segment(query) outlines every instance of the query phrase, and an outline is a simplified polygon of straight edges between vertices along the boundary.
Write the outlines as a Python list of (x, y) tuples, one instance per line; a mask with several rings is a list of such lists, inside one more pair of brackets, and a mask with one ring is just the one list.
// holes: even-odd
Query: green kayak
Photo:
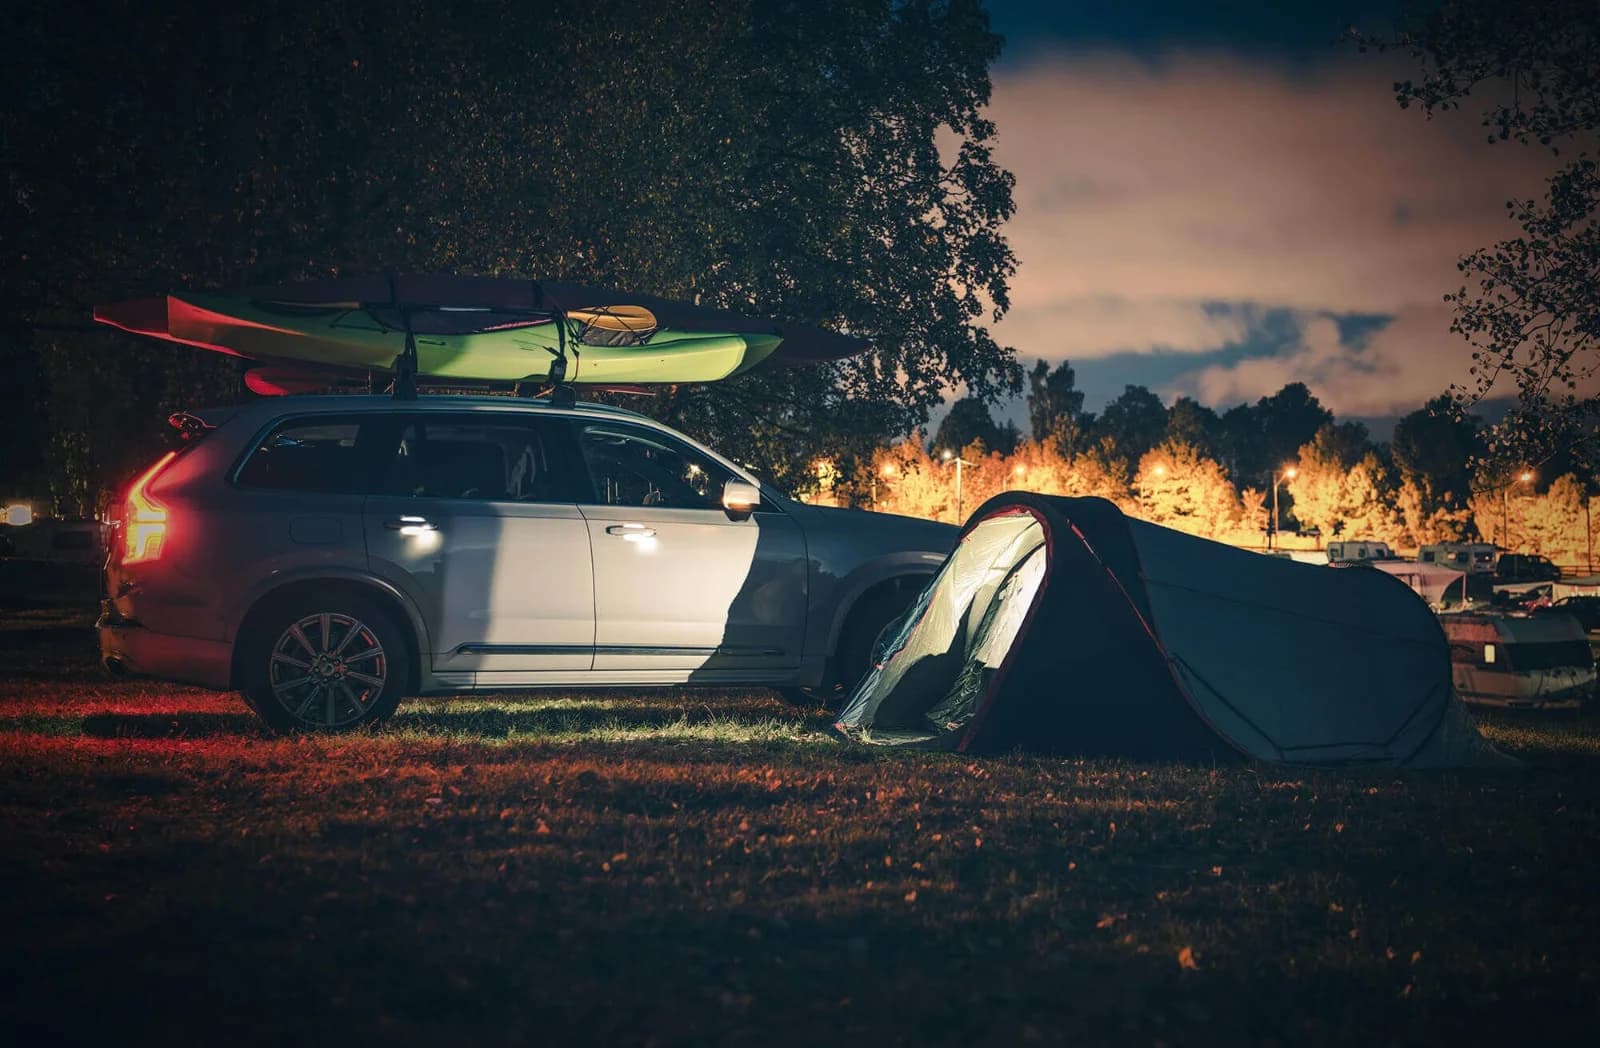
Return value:
[(416, 344), (416, 374), (447, 380), (493, 383), (539, 381), (550, 376), (553, 361), (565, 357), (564, 382), (586, 385), (653, 384), (711, 382), (732, 377), (764, 363), (797, 363), (837, 359), (868, 347), (864, 341), (801, 325), (789, 325), (667, 300), (560, 283), (469, 277), (341, 278), (230, 294), (188, 292), (96, 307), (95, 320), (140, 334), (309, 372), (383, 372), (393, 369), (410, 335)]

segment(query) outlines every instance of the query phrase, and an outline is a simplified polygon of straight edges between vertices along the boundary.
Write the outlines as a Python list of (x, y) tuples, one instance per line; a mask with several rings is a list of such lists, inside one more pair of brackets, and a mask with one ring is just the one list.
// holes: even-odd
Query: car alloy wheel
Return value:
[(363, 720), (384, 690), (389, 678), (389, 660), (374, 628), (348, 614), (323, 611), (304, 616), (281, 633), (270, 650), (267, 679), (274, 699), (297, 722), (313, 729), (343, 728)]

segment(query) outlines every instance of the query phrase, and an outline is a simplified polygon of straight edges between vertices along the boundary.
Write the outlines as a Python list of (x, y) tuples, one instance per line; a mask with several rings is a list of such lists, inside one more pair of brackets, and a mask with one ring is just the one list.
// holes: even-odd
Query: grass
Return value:
[(87, 632), (43, 613), (0, 623), (1, 952), (0, 1006), (23, 1038), (149, 1042), (326, 1040), (731, 1043), (1130, 1041), (1146, 1043), (1571, 1039), (1591, 1030), (1600, 1010), (1595, 898), (1600, 818), (1600, 718), (1495, 718), (1485, 732), (1527, 765), (1501, 773), (1334, 773), (1268, 766), (1212, 768), (1015, 757), (978, 761), (951, 755), (864, 752), (833, 740), (820, 713), (791, 710), (766, 692), (533, 695), (412, 703), (383, 733), (335, 739), (267, 737), (233, 695), (97, 677)]

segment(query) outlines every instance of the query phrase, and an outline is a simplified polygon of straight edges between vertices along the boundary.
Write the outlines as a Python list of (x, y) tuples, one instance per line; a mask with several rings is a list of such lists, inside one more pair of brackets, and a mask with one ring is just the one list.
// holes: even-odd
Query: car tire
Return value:
[(872, 655), (885, 630), (900, 617), (916, 596), (915, 589), (896, 589), (872, 595), (852, 610), (842, 631), (834, 657), (829, 663), (828, 678), (821, 686), (814, 688), (787, 687), (778, 689), (785, 700), (796, 706), (838, 711), (870, 667)]
[(356, 594), (336, 592), (326, 597), (302, 595), (272, 604), (254, 617), (242, 642), (241, 689), (247, 704), (276, 732), (283, 734), (307, 732), (338, 733), (373, 727), (386, 721), (394, 712), (406, 690), (410, 651), (409, 637), (379, 604)]

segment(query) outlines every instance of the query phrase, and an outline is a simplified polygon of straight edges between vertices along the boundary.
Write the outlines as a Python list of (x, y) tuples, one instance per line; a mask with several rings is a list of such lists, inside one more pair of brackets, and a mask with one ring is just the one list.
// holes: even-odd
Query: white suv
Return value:
[(633, 412), (588, 403), (565, 407), (513, 398), (321, 396), (279, 398), (173, 418), (188, 440), (137, 477), (124, 498), (108, 564), (99, 638), (107, 668), (239, 691), (276, 730), (347, 729), (384, 720), (404, 695), (564, 686), (766, 685), (826, 698), (863, 673), (878, 632), (905, 607), (955, 544), (956, 528), (922, 520), (799, 504), (684, 435)]

